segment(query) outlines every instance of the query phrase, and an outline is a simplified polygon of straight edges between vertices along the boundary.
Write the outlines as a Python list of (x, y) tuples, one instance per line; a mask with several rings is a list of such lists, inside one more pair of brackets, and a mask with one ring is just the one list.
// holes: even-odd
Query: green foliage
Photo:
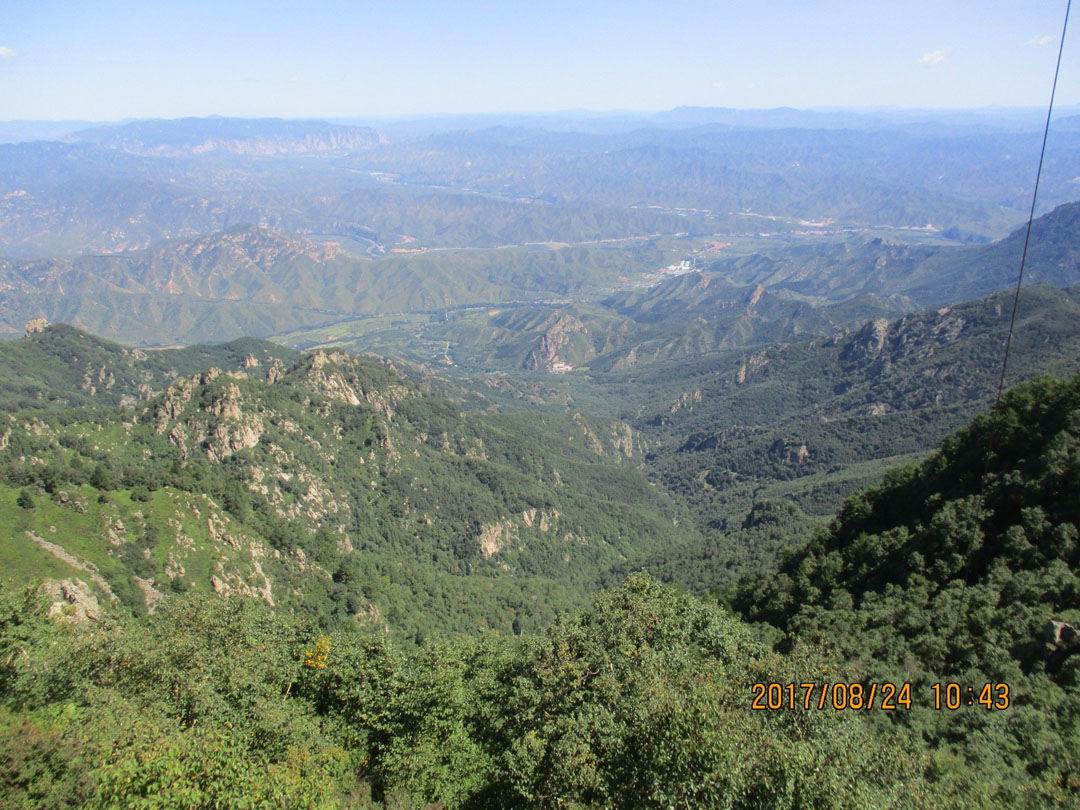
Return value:
[(520, 641), (500, 636), (444, 641), (406, 652), (381, 635), (338, 631), (328, 636), (248, 600), (187, 597), (169, 604), (143, 625), (132, 621), (66, 630), (45, 619), (45, 606), (30, 596), (2, 592), (5, 621), (0, 627), (2, 648), (29, 641), (25, 656), (10, 660), (0, 725), (0, 789), (8, 807), (254, 807), (421, 806), (440, 803), (449, 808), (730, 806), (735, 807), (940, 807), (943, 796), (923, 772), (930, 761), (922, 751), (904, 753), (852, 713), (757, 712), (748, 708), (751, 682), (832, 677), (823, 658), (803, 652), (784, 660), (767, 651), (747, 627), (721, 610), (637, 576), (583, 612), (562, 618), (542, 633)]
[(258, 810), (286, 807), (308, 810), (334, 806), (329, 778), (339, 766), (343, 752), (333, 752), (314, 756), (306, 751), (295, 751), (279, 761), (264, 761), (228, 729), (191, 729), (181, 733), (136, 721), (119, 742), (111, 758), (100, 771), (96, 795), (87, 806), (93, 808), (127, 807), (160, 810), (230, 807)]
[[(132, 350), (63, 323), (56, 323), (21, 340), (0, 341), (0, 407), (4, 410), (58, 408), (51, 418), (62, 418), (62, 408), (108, 408), (144, 400), (153, 391), (160, 391), (181, 375), (187, 375), (215, 366), (227, 370), (243, 368), (247, 358), (252, 357), (264, 365), (275, 359), (288, 363), (296, 361), (297, 353), (276, 344), (245, 338), (213, 346), (202, 345), (144, 353)], [(71, 448), (89, 456), (83, 444), (72, 444)]]
[[(157, 591), (227, 589), (267, 595), (279, 607), (314, 617), (327, 629), (345, 623), (375, 624), (412, 639), (438, 632), (530, 630), (550, 621), (558, 610), (580, 606), (608, 569), (620, 561), (686, 535), (677, 505), (644, 476), (627, 426), (573, 415), (473, 414), (412, 384), (386, 364), (337, 354), (307, 355), (271, 383), (260, 378), (206, 372), (181, 379), (133, 415), (130, 411), (36, 411), (14, 426), (0, 455), (0, 491), (14, 507), (18, 488), (39, 488), (49, 495), (35, 510), (12, 510), (0, 558), (50, 576), (59, 564), (47, 549), (57, 547), (98, 569), (122, 604), (138, 612), (151, 608)], [(91, 584), (105, 608), (112, 605), (109, 595)]]
[[(788, 555), (776, 578), (746, 583), (734, 594), (733, 603), (749, 619), (771, 622), (787, 633), (781, 649), (817, 642), (831, 646), (868, 681), (903, 678), (925, 693), (933, 683), (1008, 683), (1014, 697), (1010, 715), (977, 710), (953, 718), (923, 707), (895, 718), (914, 732), (994, 775), (981, 777), (980, 792), (990, 800), (1033, 807), (1075, 795), (1079, 738), (1075, 719), (1080, 700), (1077, 657), (1044, 642), (1044, 628), (1051, 619), (1075, 622), (1080, 585), (1080, 510), (1073, 494), (1080, 488), (1080, 378), (1059, 381), (1043, 378), (1011, 390), (993, 410), (944, 442), (941, 450), (921, 465), (898, 469), (879, 487), (848, 500), (831, 526), (800, 551)], [(1022, 787), (1025, 773), (1040, 775), (1038, 784)]]
[(13, 714), (4, 709), (0, 714), (0, 805), (13, 810), (74, 810), (85, 807), (93, 791), (92, 763), (87, 760), (86, 752), (89, 747), (70, 727), (68, 718), (59, 717), (56, 726), (36, 721), (28, 715)]

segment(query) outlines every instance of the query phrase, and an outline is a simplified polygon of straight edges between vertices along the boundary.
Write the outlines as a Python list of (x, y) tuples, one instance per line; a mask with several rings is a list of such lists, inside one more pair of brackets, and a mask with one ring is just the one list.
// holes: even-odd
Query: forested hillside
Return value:
[[(753, 620), (775, 622), (777, 629), (744, 623), (723, 609), (636, 576), (589, 607), (523, 639), (497, 634), (403, 649), (379, 629), (349, 623), (328, 634), (310, 621), (247, 599), (173, 596), (144, 624), (122, 617), (89, 624), (52, 619), (40, 590), (5, 587), (0, 607), (0, 793), (6, 806), (59, 808), (151, 804), (163, 789), (169, 806), (416, 807), (876, 807), (961, 808), (1076, 806), (1076, 679), (1077, 514), (1074, 493), (1080, 480), (1080, 378), (1022, 385), (921, 466), (897, 470), (883, 486), (850, 500), (830, 528), (787, 562), (780, 575), (742, 585), (732, 603)], [(861, 711), (803, 703), (805, 685), (821, 690), (848, 683), (842, 694), (864, 706), (872, 685), (894, 684), (893, 711), (882, 698)], [(795, 685), (777, 708), (754, 709), (755, 684)], [(955, 709), (949, 682), (962, 685)]]
[[(904, 680), (926, 694), (934, 684), (961, 683), (959, 712), (935, 711), (928, 705), (893, 717), (940, 749), (986, 771), (976, 794), (988, 801), (1015, 779), (1035, 774), (1048, 804), (1054, 794), (1076, 798), (1080, 659), (1077, 632), (1080, 585), (1080, 377), (1059, 381), (1046, 378), (1010, 391), (991, 413), (945, 441), (940, 451), (921, 464), (893, 470), (882, 485), (848, 500), (828, 530), (787, 558), (774, 578), (744, 583), (733, 595), (733, 604), (747, 619), (769, 622), (785, 632), (778, 649), (824, 646), (849, 664), (861, 681)], [(973, 711), (968, 708), (986, 683), (1008, 684), (1010, 712)]]
[(223, 344), (189, 346), (185, 348), (150, 351), (128, 348), (61, 323), (51, 325), (32, 321), (23, 340), (0, 342), (0, 408), (6, 411), (73, 406), (91, 406), (104, 407), (134, 404), (158, 394), (179, 377), (215, 367), (229, 372), (269, 365), (276, 361), (290, 365), (299, 357), (298, 353), (280, 345), (260, 340), (242, 338)]
[[(8, 377), (36, 363), (42, 385), (56, 385), (43, 403), (37, 401), (31, 376), (21, 397), (34, 409), (8, 413), (0, 430), (0, 512), (4, 515), (0, 553), (9, 572), (87, 578), (97, 599), (116, 599), (137, 612), (152, 610), (168, 591), (237, 592), (335, 624), (354, 619), (418, 638), (431, 631), (530, 628), (550, 619), (557, 610), (581, 603), (604, 570), (694, 531), (677, 502), (649, 483), (642, 469), (643, 439), (625, 423), (570, 414), (478, 416), (407, 381), (388, 364), (317, 351), (287, 365), (255, 344), (135, 354), (66, 327), (49, 327), (7, 347)], [(238, 347), (245, 353), (231, 372), (213, 368), (192, 374), (184, 367), (198, 357), (236, 360)], [(172, 373), (168, 388), (152, 390), (167, 367)], [(91, 409), (56, 408), (62, 402), (99, 405)], [(52, 351), (73, 358), (66, 366)], [(91, 385), (80, 374), (87, 363)]]
[[(760, 284), (834, 301), (847, 299), (858, 293), (867, 293), (926, 307), (980, 297), (1009, 287), (1015, 280), (1026, 236), (1026, 226), (990, 245), (963, 247), (928, 247), (880, 237), (803, 245), (717, 261), (710, 266), (710, 271), (744, 284)], [(1069, 286), (1080, 278), (1080, 256), (1077, 252), (1076, 235), (1080, 221), (1080, 203), (1069, 202), (1034, 220), (1025, 274), (1029, 282)]]
[(590, 296), (663, 264), (664, 251), (651, 242), (618, 250), (601, 246), (524, 246), (512, 249), (368, 255), (355, 247), (347, 251), (337, 242), (322, 242), (242, 224), (226, 231), (155, 244), (152, 248), (121, 253), (41, 260), (0, 260), (0, 332), (17, 333), (28, 319), (41, 316), (68, 323), (127, 342), (156, 346), (199, 341), (224, 341), (240, 335), (266, 336), (338, 321), (348, 316), (414, 312), (428, 313), (471, 304), (505, 301), (541, 301), (572, 294)]

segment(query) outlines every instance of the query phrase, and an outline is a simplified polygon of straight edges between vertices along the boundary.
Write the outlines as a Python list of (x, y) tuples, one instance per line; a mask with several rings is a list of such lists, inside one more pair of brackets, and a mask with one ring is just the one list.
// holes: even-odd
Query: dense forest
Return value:
[[(784, 561), (778, 575), (745, 582), (718, 600), (689, 596), (641, 574), (524, 638), (496, 632), (403, 645), (376, 629), (348, 623), (328, 632), (311, 619), (274, 610), (255, 600), (186, 594), (167, 599), (147, 620), (111, 613), (91, 623), (57, 621), (40, 587), (4, 586), (0, 619), (0, 692), (3, 696), (0, 790), (5, 806), (16, 807), (628, 807), (1040, 807), (1076, 804), (1078, 690), (1076, 644), (1077, 486), (1080, 481), (1080, 378), (1021, 385), (922, 464), (897, 470), (881, 486), (848, 500), (830, 527)], [(874, 684), (911, 684), (894, 709), (803, 706), (754, 709), (755, 684), (850, 684), (851, 701)], [(974, 687), (976, 697), (952, 709), (949, 682)], [(979, 703), (984, 685), (1008, 684), (1007, 698)]]

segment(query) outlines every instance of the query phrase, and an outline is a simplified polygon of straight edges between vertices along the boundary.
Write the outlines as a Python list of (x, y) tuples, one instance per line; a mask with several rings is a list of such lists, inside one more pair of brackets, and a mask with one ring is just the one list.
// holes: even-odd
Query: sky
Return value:
[[(110, 120), (197, 115), (355, 117), (574, 110), (662, 110), (684, 105), (749, 108), (1046, 106), (1065, 10), (1065, 0), (1006, 0), (873, 3), (865, 0), (826, 0), (822, 2), (685, 0), (604, 2), (551, 0), (487, 2), (307, 0), (303, 3), (272, 0), (93, 0), (0, 0), (0, 120)], [(1066, 41), (1057, 103), (1080, 104), (1080, 21), (1076, 19)]]

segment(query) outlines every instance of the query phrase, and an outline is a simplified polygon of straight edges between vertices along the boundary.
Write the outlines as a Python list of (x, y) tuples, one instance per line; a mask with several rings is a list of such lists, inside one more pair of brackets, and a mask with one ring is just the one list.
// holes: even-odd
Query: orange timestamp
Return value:
[(752, 710), (806, 709), (865, 710), (876, 709), (890, 711), (912, 708), (911, 683), (847, 683), (843, 682), (765, 683), (760, 682), (752, 684)]
[[(837, 682), (769, 683), (759, 682), (751, 685), (752, 697), (751, 710), (775, 710), (788, 709), (881, 710), (888, 711), (912, 709), (912, 687), (910, 683), (855, 683)], [(1006, 683), (987, 683), (970, 686), (949, 682), (930, 684), (931, 707), (936, 710), (957, 710), (963, 707), (981, 707), (988, 710), (1005, 710), (1011, 706), (1010, 688)]]
[(964, 706), (970, 707), (980, 706), (986, 709), (1004, 710), (1010, 708), (1011, 702), (1009, 685), (1005, 683), (987, 683), (976, 685), (969, 685), (953, 682), (935, 683), (930, 686), (933, 697), (933, 708), (954, 711)]

